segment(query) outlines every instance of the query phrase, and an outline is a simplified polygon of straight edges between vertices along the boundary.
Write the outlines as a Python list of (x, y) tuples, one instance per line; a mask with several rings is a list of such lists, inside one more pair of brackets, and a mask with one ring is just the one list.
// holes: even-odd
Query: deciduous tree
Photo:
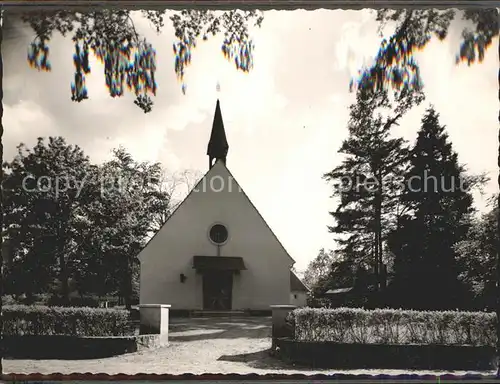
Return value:
[(314, 290), (317, 286), (321, 284), (325, 278), (329, 275), (333, 261), (335, 260), (335, 254), (332, 250), (328, 251), (323, 248), (321, 248), (318, 254), (308, 265), (306, 270), (305, 270), (303, 279), (305, 284), (310, 288)]
[(81, 193), (81, 184), (84, 180), (90, 167), (89, 160), (78, 146), (68, 145), (62, 137), (51, 137), (47, 140), (40, 138), (32, 150), (21, 144), (18, 148), (18, 153), (14, 160), (5, 164), (4, 195), (5, 202), (4, 221), (5, 232), (12, 250), (12, 271), (17, 271), (14, 290), (18, 290), (22, 287), (28, 295), (47, 291), (52, 279), (57, 277), (61, 284), (62, 296), (67, 298), (69, 272), (67, 266), (68, 261), (81, 245), (77, 229), (83, 225), (80, 207), (89, 196)]
[(497, 223), (496, 220), (498, 213), (497, 197), (494, 195), (489, 204), (490, 210), (486, 213), (478, 217), (472, 219), (471, 225), (466, 237), (455, 245), (460, 269), (459, 279), (464, 283), (471, 295), (473, 309), (494, 311), (496, 303), (496, 273), (495, 269), (496, 259), (496, 252), (498, 245)]
[(146, 241), (149, 233), (155, 229), (153, 221), (154, 217), (163, 213), (170, 212), (170, 196), (161, 189), (161, 184), (163, 169), (159, 163), (139, 163), (133, 160), (132, 156), (123, 148), (115, 149), (113, 159), (99, 167), (98, 174), (99, 180), (96, 184), (99, 189), (95, 200), (84, 208), (90, 220), (100, 232), (92, 236), (96, 254), (101, 255), (102, 259), (101, 265), (109, 287), (114, 289), (125, 301), (126, 306), (130, 308), (133, 291), (133, 277), (138, 267), (138, 261), (136, 257)]
[(263, 17), (261, 12), (253, 10), (246, 11), (236, 10), (220, 12), (190, 9), (178, 12), (163, 10), (151, 10), (133, 13), (125, 9), (101, 9), (84, 12), (68, 10), (51, 12), (43, 10), (32, 12), (26, 12), (20, 15), (6, 13), (5, 17), (14, 19), (18, 17), (33, 29), (35, 35), (28, 51), (28, 61), (33, 68), (44, 71), (50, 71), (52, 67), (49, 55), (51, 38), (56, 32), (72, 38), (75, 48), (73, 58), (75, 69), (74, 79), (71, 83), (71, 100), (80, 102), (88, 98), (90, 92), (86, 87), (86, 77), (91, 71), (89, 58), (92, 53), (104, 63), (104, 70), (106, 86), (111, 97), (121, 97), (128, 89), (136, 96), (135, 103), (146, 113), (152, 110), (153, 104), (151, 97), (157, 93), (155, 48), (142, 36), (136, 31), (135, 22), (140, 14), (149, 21), (158, 34), (164, 29), (166, 20), (170, 21), (175, 33), (176, 41), (172, 47), (175, 58), (175, 72), (182, 85), (182, 91), (186, 91), (184, 76), (194, 54), (194, 48), (201, 42), (222, 34), (221, 52), (227, 59), (233, 61), (237, 70), (248, 72), (253, 68), (253, 42), (250, 35), (249, 27), (262, 25)]

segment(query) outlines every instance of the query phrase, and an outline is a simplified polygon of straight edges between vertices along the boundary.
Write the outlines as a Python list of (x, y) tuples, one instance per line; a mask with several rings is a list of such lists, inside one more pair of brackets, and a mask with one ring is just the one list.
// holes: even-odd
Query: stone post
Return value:
[(158, 304), (145, 304), (139, 305), (140, 311), (140, 334), (158, 334), (162, 336), (162, 339), (166, 339), (168, 336), (169, 322), (169, 309), (172, 305)]
[(290, 328), (290, 326), (286, 324), (285, 320), (288, 314), (298, 307), (294, 305), (271, 305), (272, 313), (272, 350), (274, 351), (276, 348), (276, 339), (278, 338), (289, 337), (294, 338), (294, 330)]

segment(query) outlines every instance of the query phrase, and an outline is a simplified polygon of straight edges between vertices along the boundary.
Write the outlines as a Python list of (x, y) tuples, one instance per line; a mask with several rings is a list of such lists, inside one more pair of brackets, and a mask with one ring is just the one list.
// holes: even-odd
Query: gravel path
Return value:
[[(399, 370), (356, 370), (344, 371), (310, 370), (284, 364), (281, 360), (269, 356), (268, 351), (271, 345), (271, 325), (270, 318), (231, 318), (171, 319), (170, 346), (110, 358), (89, 360), (3, 360), (3, 373), (64, 373), (106, 373), (110, 374), (165, 373), (176, 374), (191, 373), (195, 374), (210, 373), (232, 373), (245, 374), (252, 373), (263, 374), (270, 373), (293, 374), (331, 374), (335, 373), (368, 374), (376, 375), (380, 374), (397, 375), (410, 373), (440, 375), (450, 373), (461, 375), (475, 372), (448, 372), (422, 371), (414, 372)], [(495, 372), (481, 372), (482, 375), (490, 375)]]

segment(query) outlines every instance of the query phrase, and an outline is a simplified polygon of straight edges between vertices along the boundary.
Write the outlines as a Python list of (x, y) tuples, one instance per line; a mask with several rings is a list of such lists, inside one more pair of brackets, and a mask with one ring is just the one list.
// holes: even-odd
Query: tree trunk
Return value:
[[(3, 178), (3, 168), (1, 164), (3, 164), (3, 62), (2, 53), (3, 31), (3, 9), (0, 9), (0, 230), (3, 229), (3, 190), (2, 186)], [(3, 372), (2, 362), (4, 353), (3, 348), (3, 318), (2, 307), (3, 285), (3, 236), (0, 236), (0, 372)]]
[[(373, 249), (373, 264), (374, 262), (373, 278), (370, 279), (370, 284), (374, 284), (374, 288), (376, 292), (377, 291), (379, 271), (378, 268), (379, 267), (378, 262), (379, 257), (378, 256), (378, 246), (377, 242), (378, 240), (377, 231), (375, 227), (375, 229), (373, 234), (374, 236), (374, 241), (372, 249)], [(375, 214), (375, 222), (376, 220), (376, 212)], [(375, 226), (376, 227), (376, 223)]]
[(125, 308), (128, 310), (131, 310), (132, 288), (132, 268), (131, 268), (129, 260), (127, 256), (126, 261), (125, 272), (125, 278), (123, 282), (123, 290), (122, 294), (123, 294)]
[(378, 180), (379, 186), (378, 191), (379, 195), (378, 206), (378, 245), (379, 249), (378, 253), (379, 257), (379, 278), (378, 282), (379, 286), (379, 291), (382, 291), (384, 269), (383, 271), (383, 248), (382, 225), (382, 213), (383, 191), (383, 183), (382, 170), (380, 170), (378, 176)]
[[(381, 173), (379, 169), (375, 172), (377, 183), (378, 183), (377, 190), (375, 193), (375, 202), (374, 200), (375, 208), (375, 260), (376, 266), (375, 285), (376, 295), (377, 299), (378, 299), (381, 283), (381, 277), (382, 243), (381, 245), (382, 238), (381, 234), (382, 230), (382, 194)], [(380, 167), (380, 163), (377, 163), (377, 167)]]
[(61, 285), (61, 298), (63, 306), (69, 305), (69, 296), (68, 275), (66, 259), (65, 250), (66, 232), (61, 228), (61, 224), (59, 221), (57, 231), (57, 239), (56, 241), (60, 244), (57, 248), (59, 255), (59, 259), (60, 273), (59, 277)]
[[(497, 211), (497, 249), (496, 272), (497, 276), (496, 289), (496, 295), (497, 293), (496, 302), (496, 306), (497, 328), (497, 363), (499, 364), (497, 372), (497, 376), (500, 376), (500, 192), (497, 197), (499, 203)], [(498, 152), (498, 168), (499, 172), (498, 179), (498, 185), (500, 190), (500, 128), (499, 126), (498, 137), (498, 143), (499, 147)], [(500, 101), (500, 70), (499, 68), (498, 77), (499, 92), (498, 96)], [(498, 58), (500, 62), (500, 39), (499, 37), (498, 46)], [(500, 111), (499, 113), (498, 119), (500, 125)]]
[(69, 304), (69, 297), (68, 276), (66, 262), (64, 253), (62, 251), (59, 256), (60, 270), (61, 295), (62, 303), (65, 306)]

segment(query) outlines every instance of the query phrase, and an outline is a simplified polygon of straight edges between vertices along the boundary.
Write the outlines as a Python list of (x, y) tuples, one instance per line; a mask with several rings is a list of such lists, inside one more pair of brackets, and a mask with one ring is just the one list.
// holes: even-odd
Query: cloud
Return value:
[(166, 111), (164, 115), (165, 119), (165, 124), (166, 128), (174, 130), (182, 130), (191, 123), (201, 123), (207, 118), (207, 114), (203, 113), (198, 110), (192, 110), (189, 105), (179, 104), (180, 105), (169, 106)]
[(4, 105), (4, 110), (3, 125), (5, 130), (4, 139), (4, 160), (10, 161), (17, 153), (16, 148), (21, 142), (29, 146), (35, 145), (38, 137), (53, 135), (56, 131), (54, 129), (54, 120), (38, 105), (31, 100), (25, 101), (20, 101), (13, 105)]

